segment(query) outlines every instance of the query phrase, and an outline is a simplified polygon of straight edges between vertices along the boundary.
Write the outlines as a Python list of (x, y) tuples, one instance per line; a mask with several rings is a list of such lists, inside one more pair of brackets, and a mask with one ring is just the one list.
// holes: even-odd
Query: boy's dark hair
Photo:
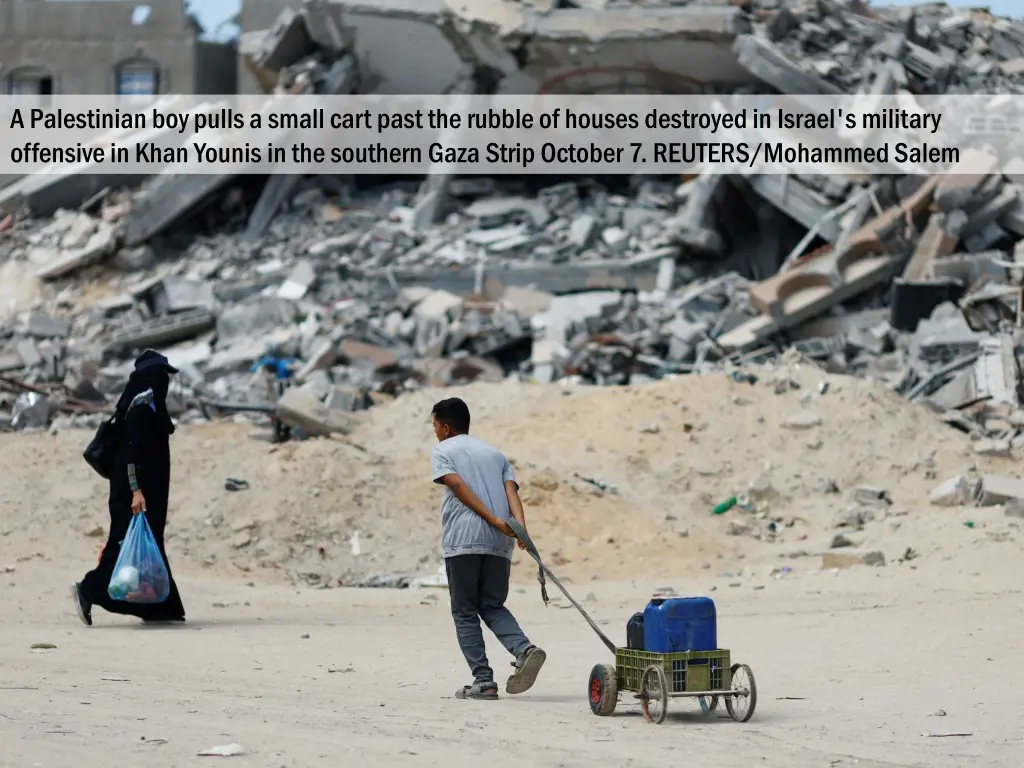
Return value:
[(432, 415), (441, 423), (447, 426), (457, 433), (468, 434), (470, 426), (470, 412), (466, 403), (461, 398), (449, 398), (437, 402), (432, 409)]

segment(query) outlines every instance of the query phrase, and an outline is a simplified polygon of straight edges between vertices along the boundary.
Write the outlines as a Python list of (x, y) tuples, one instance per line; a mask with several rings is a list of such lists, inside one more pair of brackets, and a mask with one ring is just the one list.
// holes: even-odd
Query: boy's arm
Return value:
[(508, 536), (514, 536), (508, 524), (493, 514), (457, 473), (449, 473), (444, 475), (439, 479), (465, 506), (485, 520), (489, 524)]
[[(518, 483), (514, 480), (505, 480), (504, 485), (507, 500), (512, 517), (526, 530), (525, 514), (521, 499), (518, 493)], [(525, 543), (517, 538), (520, 549), (525, 549)]]
[[(525, 512), (518, 492), (519, 486), (515, 473), (509, 461), (505, 459), (503, 467), (503, 483), (506, 497), (512, 517), (526, 530)], [(517, 539), (520, 549), (525, 549), (525, 543)]]

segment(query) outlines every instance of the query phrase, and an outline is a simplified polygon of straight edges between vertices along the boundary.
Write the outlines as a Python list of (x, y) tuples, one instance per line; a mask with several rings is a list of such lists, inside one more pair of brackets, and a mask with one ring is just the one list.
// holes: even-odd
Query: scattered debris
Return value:
[(970, 484), (964, 476), (958, 476), (944, 482), (932, 490), (929, 495), (929, 500), (933, 505), (948, 507), (961, 506), (966, 504), (975, 496), (977, 486)]
[(248, 754), (246, 750), (241, 744), (235, 743), (225, 745), (215, 746), (198, 751), (196, 756), (212, 756), (223, 757), (242, 756)]
[(855, 565), (884, 566), (886, 562), (883, 553), (878, 551), (871, 551), (849, 548), (843, 548), (838, 550), (823, 553), (821, 566), (822, 570), (843, 569), (851, 567)]

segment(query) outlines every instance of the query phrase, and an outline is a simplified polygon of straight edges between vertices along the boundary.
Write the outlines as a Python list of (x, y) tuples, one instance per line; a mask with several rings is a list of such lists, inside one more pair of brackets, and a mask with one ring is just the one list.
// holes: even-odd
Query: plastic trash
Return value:
[(108, 588), (108, 594), (112, 599), (133, 603), (151, 604), (166, 601), (170, 590), (170, 580), (165, 561), (158, 547), (145, 514), (134, 515), (120, 550)]
[(713, 515), (720, 515), (725, 513), (734, 507), (738, 502), (737, 496), (731, 496), (726, 499), (714, 507), (712, 511)]

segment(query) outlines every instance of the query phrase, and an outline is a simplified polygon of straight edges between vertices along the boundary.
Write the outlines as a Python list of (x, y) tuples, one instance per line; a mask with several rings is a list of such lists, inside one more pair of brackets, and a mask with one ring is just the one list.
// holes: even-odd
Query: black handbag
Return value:
[(83, 453), (84, 460), (103, 478), (109, 480), (113, 472), (113, 467), (116, 455), (120, 424), (114, 416), (102, 422), (97, 429), (95, 435)]

